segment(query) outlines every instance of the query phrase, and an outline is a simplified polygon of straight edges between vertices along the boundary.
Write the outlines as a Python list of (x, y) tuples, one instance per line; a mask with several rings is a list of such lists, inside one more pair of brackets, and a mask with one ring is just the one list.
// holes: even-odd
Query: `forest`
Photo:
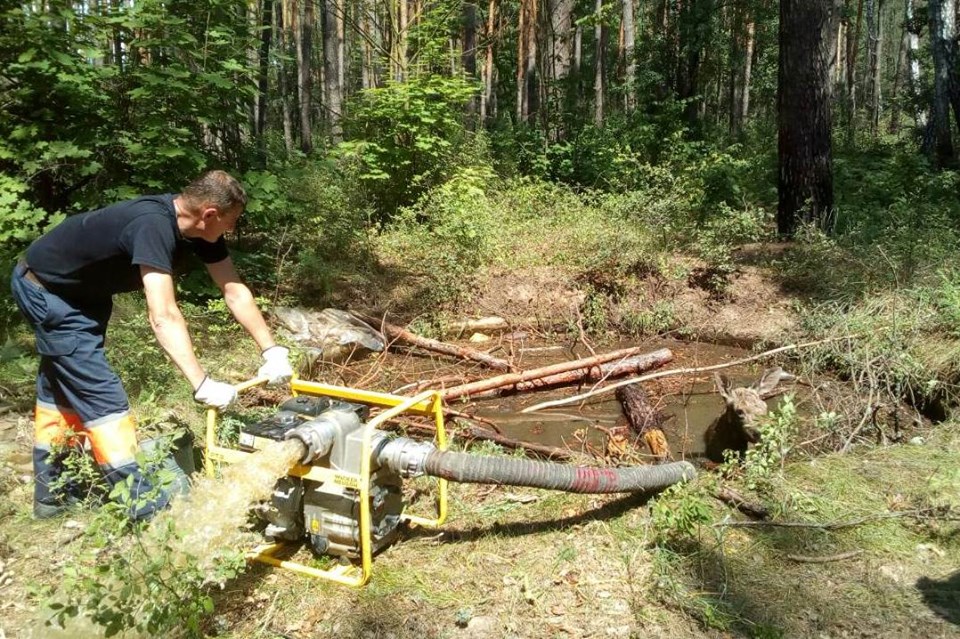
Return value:
[[(4, 637), (660, 637), (960, 637), (960, 421), (960, 59), (956, 0), (4, 0), (0, 2), (0, 440), (0, 639)], [(63, 518), (32, 518), (35, 382), (41, 357), (10, 293), (10, 274), (31, 243), (70, 216), (145, 194), (176, 193), (209, 168), (226, 170), (243, 184), (249, 202), (227, 242), (238, 271), (296, 363), (299, 379), (403, 397), (436, 389), (453, 450), (512, 463), (531, 460), (617, 472), (690, 461), (697, 473), (661, 491), (599, 495), (452, 480), (440, 527), (406, 524), (372, 559), (372, 577), (358, 590), (247, 560), (263, 536), (247, 510), (266, 503), (296, 456), (262, 485), (223, 462), (214, 478), (191, 474), (192, 492), (153, 526), (130, 524), (125, 515), (130, 486), (104, 490), (97, 466), (81, 447), (63, 451), (69, 481), (91, 488)], [(143, 293), (116, 295), (105, 352), (128, 394), (141, 441), (162, 441), (160, 456), (184, 445), (192, 471), (209, 464), (210, 433), (232, 446), (291, 395), (283, 389), (253, 387), (213, 425), (151, 331)], [(178, 273), (176, 296), (203, 367), (235, 385), (253, 378), (260, 355), (201, 268)], [(417, 512), (447, 499), (447, 488), (418, 477), (403, 484), (403, 503)], [(427, 410), (389, 422), (392, 435), (444, 442)], [(336, 352), (313, 322), (365, 330), (363, 345)], [(293, 555), (312, 571), (348, 565), (307, 543)], [(719, 424), (735, 412), (745, 434), (737, 447), (710, 441)], [(173, 481), (146, 452), (140, 462), (164, 487)], [(736, 404), (742, 391), (757, 397), (752, 414)]]

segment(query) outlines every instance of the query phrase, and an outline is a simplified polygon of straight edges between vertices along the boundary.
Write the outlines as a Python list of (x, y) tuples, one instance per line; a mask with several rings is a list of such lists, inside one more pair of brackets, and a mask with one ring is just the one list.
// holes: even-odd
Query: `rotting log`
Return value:
[(494, 389), (469, 394), (471, 399), (476, 399), (499, 396), (510, 393), (544, 389), (564, 385), (590, 381), (596, 381), (614, 378), (630, 374), (637, 374), (668, 363), (673, 357), (666, 358), (656, 357), (655, 362), (651, 362), (651, 356), (657, 355), (658, 351), (650, 354), (635, 356), (618, 361), (610, 362), (587, 368), (580, 368), (532, 380), (504, 386)]
[(592, 357), (573, 360), (522, 372), (505, 374), (471, 383), (449, 388), (440, 392), (445, 401), (471, 396), (482, 392), (544, 378), (553, 375), (581, 369), (586, 372), (593, 367), (609, 362), (638, 356), (647, 358), (647, 364), (642, 368), (638, 365), (637, 370), (647, 370), (664, 365), (673, 359), (673, 353), (668, 349), (662, 349), (640, 356), (640, 350), (645, 347), (639, 346), (596, 355)]
[(435, 352), (478, 362), (493, 369), (511, 371), (516, 369), (507, 361), (476, 350), (443, 342), (429, 338), (422, 337), (403, 328), (388, 323), (384, 320), (369, 316), (356, 312), (350, 312), (357, 318), (380, 330), (389, 340), (403, 343)]
[(647, 394), (638, 384), (617, 388), (615, 395), (621, 405), (624, 414), (630, 426), (637, 435), (641, 437), (654, 457), (660, 462), (670, 457), (670, 451), (662, 427), (666, 417), (659, 409), (652, 405)]

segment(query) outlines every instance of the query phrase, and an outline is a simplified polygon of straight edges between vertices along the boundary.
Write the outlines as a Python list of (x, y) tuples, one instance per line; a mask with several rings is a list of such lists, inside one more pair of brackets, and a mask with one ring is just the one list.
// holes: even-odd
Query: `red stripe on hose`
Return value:
[(616, 474), (613, 470), (609, 469), (582, 467), (577, 467), (574, 479), (571, 486), (572, 490), (589, 493), (598, 492), (601, 488), (608, 489), (617, 485), (617, 478)]

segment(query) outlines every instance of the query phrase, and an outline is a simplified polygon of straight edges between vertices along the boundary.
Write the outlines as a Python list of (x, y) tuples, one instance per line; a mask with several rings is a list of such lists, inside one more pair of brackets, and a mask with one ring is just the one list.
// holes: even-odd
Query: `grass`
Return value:
[[(570, 495), (537, 490), (451, 485), (451, 517), (440, 531), (414, 530), (375, 559), (373, 582), (359, 592), (256, 566), (216, 594), (216, 612), (205, 621), (205, 633), (221, 637), (332, 636), (419, 638), (474, 636), (722, 636), (779, 637), (860, 634), (879, 636), (933, 636), (952, 632), (925, 601), (922, 578), (945, 590), (960, 560), (955, 514), (960, 505), (960, 423), (948, 420), (923, 435), (925, 443), (876, 447), (858, 438), (850, 452), (813, 456), (795, 449), (781, 476), (778, 463), (768, 468), (760, 493), (746, 490), (742, 476), (725, 480), (769, 507), (777, 519), (811, 523), (809, 528), (727, 527), (723, 523), (743, 518), (712, 498), (717, 478), (654, 498)], [(744, 267), (733, 247), (768, 230), (762, 209), (751, 204), (730, 215), (693, 210), (703, 194), (672, 191), (676, 184), (623, 194), (583, 193), (531, 180), (483, 189), (466, 179), (440, 190), (406, 213), (406, 220), (367, 238), (379, 261), (344, 298), (392, 308), (397, 304), (413, 317), (490, 312), (479, 303), (482, 284), (501, 289), (507, 277), (530, 278), (536, 293), (546, 288), (529, 273), (546, 268), (567, 289), (582, 293), (560, 310), (572, 328), (577, 310), (588, 329), (648, 335), (684, 326), (674, 292), (685, 293), (695, 267), (728, 283)], [(873, 175), (862, 186), (873, 210), (858, 210), (851, 195), (842, 193), (844, 233), (832, 239), (813, 233), (759, 266), (786, 291), (800, 294), (801, 334), (815, 338), (858, 333), (863, 340), (833, 343), (792, 362), (811, 380), (827, 372), (840, 378), (848, 411), (827, 450), (850, 435), (867, 397), (890, 406), (913, 394), (950, 405), (960, 378), (960, 300), (956, 265), (942, 259), (954, 236), (946, 218), (903, 217), (908, 200), (878, 196), (883, 176)], [(144, 317), (142, 299), (123, 297), (111, 330), (111, 353), (144, 426), (178, 423), (201, 433), (202, 419), (184, 382), (155, 346)], [(26, 586), (51, 583), (50, 565), (70, 564), (84, 540), (48, 548), (64, 531), (60, 522), (35, 522), (29, 519), (30, 486), (7, 480), (0, 483), (0, 559), (14, 558), (18, 576), (8, 600), (26, 602), (10, 614), (21, 624), (37, 601)], [(236, 382), (250, 376), (257, 364), (255, 350), (218, 307), (196, 302), (187, 307), (205, 366)], [(30, 409), (33, 366), (28, 335), (15, 326), (0, 357), (0, 398), (20, 413)], [(366, 387), (401, 385), (406, 362), (324, 372), (336, 381), (362, 378)], [(906, 183), (925, 216), (953, 182)], [(820, 563), (794, 562), (789, 555), (824, 558), (855, 549), (863, 553), (850, 559)], [(501, 308), (529, 318), (531, 310), (504, 294)], [(828, 531), (817, 524), (868, 518), (859, 525)], [(724, 282), (716, 282), (710, 304), (726, 303)], [(710, 230), (690, 242), (701, 214)], [(898, 515), (922, 508), (932, 513), (922, 519)], [(94, 516), (83, 509), (71, 515), (86, 525)], [(485, 444), (470, 449), (490, 455), (503, 452)], [(24, 422), (19, 442), (25, 451), (30, 437)], [(807, 415), (802, 432), (818, 434)], [(388, 275), (404, 283), (388, 290)], [(324, 288), (305, 281), (305, 292)]]

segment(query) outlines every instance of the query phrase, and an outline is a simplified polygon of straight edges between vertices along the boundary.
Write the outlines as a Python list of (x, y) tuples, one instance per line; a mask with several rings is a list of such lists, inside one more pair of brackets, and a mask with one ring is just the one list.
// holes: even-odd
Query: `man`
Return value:
[(175, 300), (174, 263), (183, 252), (196, 254), (222, 292), (229, 310), (261, 349), (264, 362), (257, 374), (275, 384), (289, 380), (292, 374), (288, 350), (276, 345), (249, 289), (240, 281), (227, 250), (223, 235), (233, 229), (246, 204), (246, 194), (238, 181), (223, 171), (207, 171), (179, 193), (144, 197), (70, 217), (33, 243), (14, 270), (11, 286), (17, 305), (35, 331), (39, 362), (33, 458), (35, 479), (34, 517), (52, 517), (62, 512), (69, 497), (57, 489), (64, 457), (57, 452), (79, 432), (88, 438), (95, 459), (111, 486), (133, 477), (131, 518), (144, 520), (166, 505), (170, 496), (153, 490), (136, 462), (137, 441), (127, 395), (104, 355), (104, 339), (114, 293), (142, 289), (145, 293), (150, 323), (159, 344), (193, 387), (195, 401), (222, 410), (236, 399), (235, 387), (211, 378), (197, 360), (184, 319)]

